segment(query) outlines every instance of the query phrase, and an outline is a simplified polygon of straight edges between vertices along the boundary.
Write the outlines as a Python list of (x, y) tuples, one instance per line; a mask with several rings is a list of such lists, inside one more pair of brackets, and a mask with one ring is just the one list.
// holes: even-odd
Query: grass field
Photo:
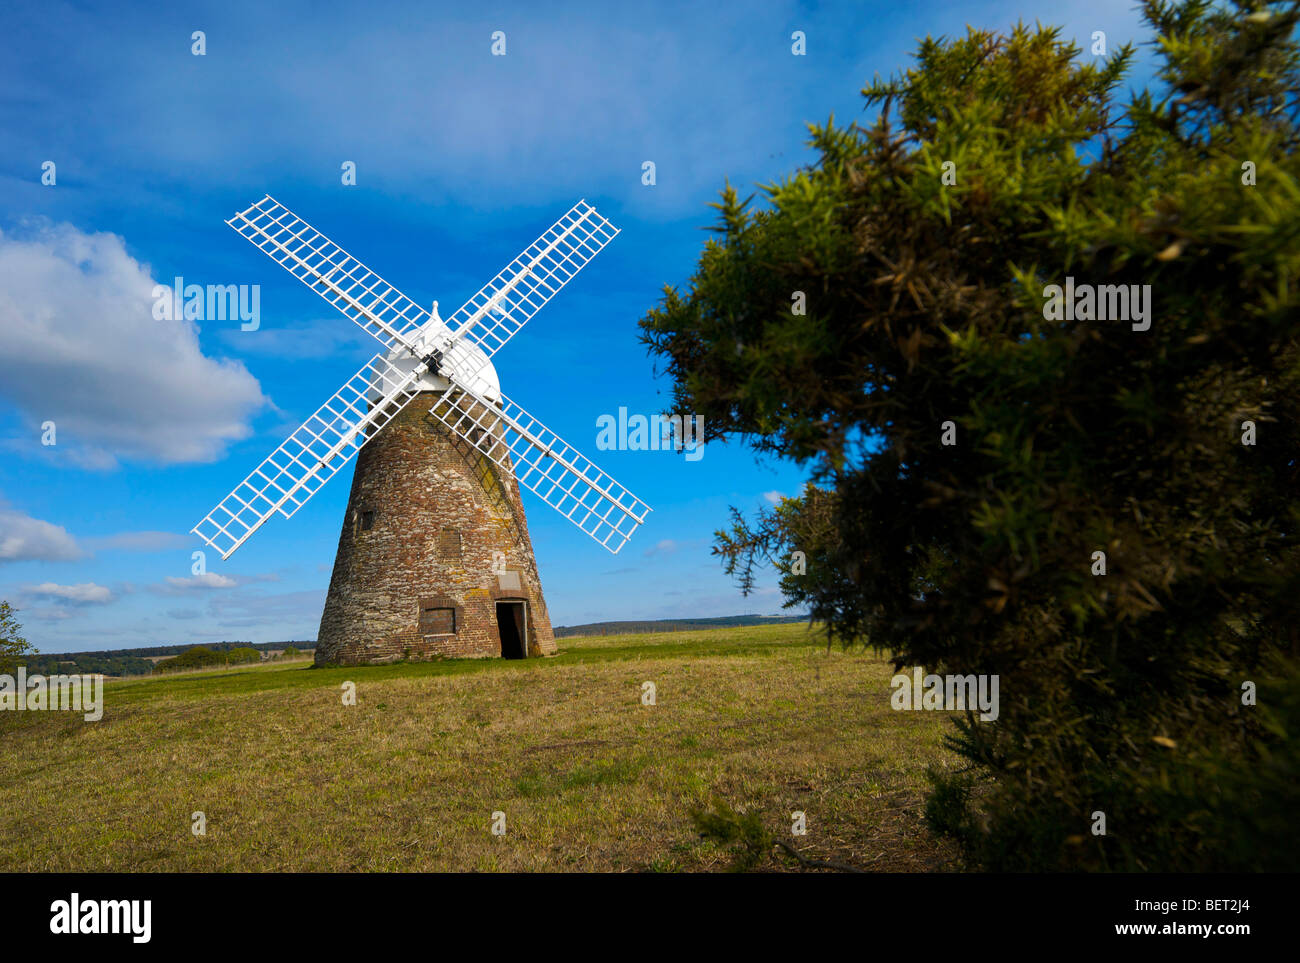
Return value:
[[(951, 849), (928, 833), (921, 819), (925, 767), (958, 765), (939, 742), (947, 726), (943, 713), (895, 712), (889, 707), (889, 665), (865, 653), (831, 650), (802, 624), (563, 640), (557, 657), (516, 662), (469, 660), (321, 670), (300, 662), (106, 683), (103, 721), (88, 724), (71, 712), (0, 713), (0, 871), (566, 871), (711, 870), (728, 868), (730, 854), (698, 834), (689, 811), (717, 800), (762, 815), (767, 826), (807, 855), (887, 872), (959, 869)], [(807, 836), (791, 837), (789, 814), (807, 813)], [(641, 705), (642, 682), (655, 682), (657, 706)], [(357, 706), (342, 705), (342, 685), (356, 683)], [(505, 813), (506, 835), (490, 833), (493, 811)], [(191, 833), (191, 815), (205, 813), (206, 836)]]

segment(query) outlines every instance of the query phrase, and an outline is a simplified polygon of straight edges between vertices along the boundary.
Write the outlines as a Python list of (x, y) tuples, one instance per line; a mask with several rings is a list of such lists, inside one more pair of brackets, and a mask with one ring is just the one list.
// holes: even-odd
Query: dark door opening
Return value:
[(513, 602), (496, 602), (496, 609), (499, 634), (502, 648), (501, 653), (502, 657), (509, 659), (527, 658), (527, 635), (525, 615), (525, 603), (521, 601)]

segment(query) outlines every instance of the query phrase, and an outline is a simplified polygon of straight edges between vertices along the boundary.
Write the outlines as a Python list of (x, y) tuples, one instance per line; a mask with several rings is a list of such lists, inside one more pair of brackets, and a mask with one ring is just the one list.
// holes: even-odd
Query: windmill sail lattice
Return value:
[(502, 347), (570, 280), (617, 235), (618, 230), (584, 201), (580, 201), (564, 215), (447, 320), (458, 339), (473, 331), (472, 339), (489, 358)]
[(451, 386), (430, 413), (504, 469), (513, 470), (517, 480), (615, 555), (644, 521), (649, 507), (504, 394), (497, 405), (457, 385)]
[[(194, 531), (226, 559), (277, 512), (289, 518), (353, 457), (373, 433), (369, 430), (381, 428), (419, 393), (417, 373), (399, 370), (381, 353), (370, 360), (195, 527)], [(368, 399), (378, 385), (382, 386), (383, 400), (372, 404)]]
[(193, 529), (226, 559), (277, 512), (289, 518), (419, 393), (430, 390), (430, 378), (442, 393), (431, 411), (453, 434), (464, 439), (612, 553), (617, 553), (651, 509), (501, 392), (486, 390), (482, 372), (491, 370), (490, 359), (619, 232), (588, 203), (580, 200), (446, 321), (418, 305), (269, 195), (227, 221), (230, 226), (389, 349), (368, 362)]
[(411, 349), (415, 346), (410, 336), (430, 322), (430, 313), (402, 294), (364, 265), (268, 195), (227, 222), (230, 226), (349, 318), (391, 349), (401, 346)]

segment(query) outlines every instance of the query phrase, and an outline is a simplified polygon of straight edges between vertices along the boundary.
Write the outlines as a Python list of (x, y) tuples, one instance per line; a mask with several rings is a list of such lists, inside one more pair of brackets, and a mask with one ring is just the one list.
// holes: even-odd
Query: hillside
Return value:
[[(947, 726), (942, 713), (894, 712), (889, 705), (889, 665), (872, 656), (830, 648), (805, 626), (771, 625), (719, 630), (573, 639), (553, 659), (467, 660), (343, 669), (312, 669), (304, 662), (108, 682), (103, 720), (92, 724), (65, 712), (0, 713), (0, 794), (0, 871), (689, 870), (727, 869), (732, 856), (698, 834), (690, 813), (717, 800), (762, 814), (764, 824), (811, 856), (891, 871), (954, 869), (949, 849), (932, 839), (920, 820), (925, 765), (955, 765), (939, 741)], [(790, 813), (807, 812), (808, 835), (791, 839)], [(345, 681), (357, 685), (357, 705), (345, 708), (340, 697)], [(642, 682), (655, 682), (657, 705), (641, 705)], [(505, 813), (507, 835), (491, 835), (492, 813)], [(195, 811), (205, 813), (207, 835), (190, 833)]]
[[(23, 660), (29, 672), (50, 675), (58, 673), (100, 673), (110, 676), (149, 675), (158, 662), (179, 656), (196, 646), (225, 651), (239, 647), (249, 647), (273, 656), (288, 645), (309, 653), (315, 647), (316, 641), (292, 640), (288, 641), (257, 643), (236, 641), (192, 642), (143, 647), (63, 653), (28, 654)], [(740, 615), (728, 617), (614, 621), (554, 627), (556, 638), (593, 635), (613, 635), (656, 632), (698, 631), (722, 628), (808, 622), (807, 615), (777, 616)]]
[[(158, 662), (181, 655), (201, 643), (185, 643), (149, 647), (58, 653), (37, 653), (25, 655), (21, 660), (28, 672), (52, 675), (59, 673), (102, 674), (109, 676), (134, 676), (150, 674)], [(291, 645), (302, 650), (311, 650), (316, 643), (297, 641), (262, 643), (222, 641), (202, 645), (217, 652), (247, 647), (272, 655)]]
[(686, 631), (702, 631), (711, 629), (808, 622), (808, 615), (771, 616), (751, 615), (725, 617), (630, 621), (610, 621), (571, 626), (560, 626), (553, 628), (556, 638), (590, 635), (610, 635)]

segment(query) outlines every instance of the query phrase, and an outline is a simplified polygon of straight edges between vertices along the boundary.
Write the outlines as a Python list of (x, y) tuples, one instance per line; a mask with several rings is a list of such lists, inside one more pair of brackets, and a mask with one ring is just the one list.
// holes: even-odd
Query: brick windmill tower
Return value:
[(359, 452), (316, 649), (316, 664), (368, 664), (443, 656), (501, 656), (517, 659), (556, 651), (520, 492), (526, 486), (612, 553), (618, 553), (650, 508), (503, 394), (491, 357), (619, 232), (581, 200), (444, 323), (435, 300), (430, 312), (421, 308), (269, 196), (226, 222), (385, 346), (192, 530), (226, 559), (275, 513), (288, 518)]

